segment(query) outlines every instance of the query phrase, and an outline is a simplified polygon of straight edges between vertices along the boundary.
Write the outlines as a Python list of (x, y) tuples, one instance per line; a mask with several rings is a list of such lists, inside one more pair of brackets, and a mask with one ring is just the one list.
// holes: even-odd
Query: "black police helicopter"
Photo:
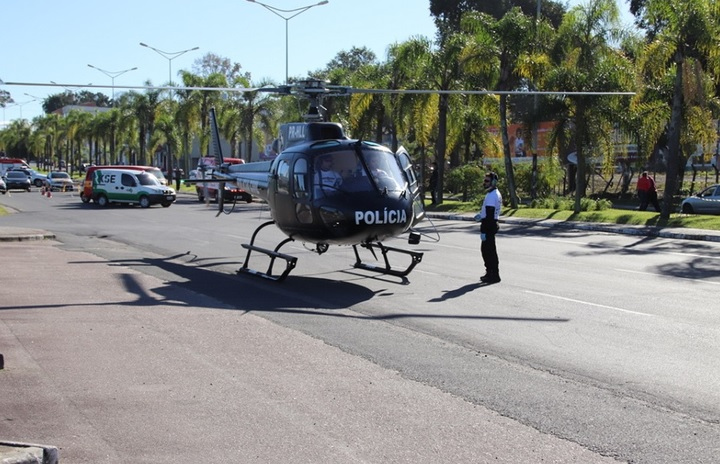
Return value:
[[(402, 147), (395, 153), (383, 146), (372, 142), (347, 138), (340, 124), (325, 121), (322, 99), (329, 96), (345, 96), (354, 93), (396, 94), (557, 95), (633, 95), (633, 92), (564, 92), (560, 91), (420, 90), (359, 89), (342, 86), (332, 86), (323, 81), (310, 79), (293, 84), (274, 87), (247, 88), (122, 86), (126, 89), (161, 90), (198, 90), (236, 92), (258, 91), (303, 97), (309, 100), (309, 109), (302, 122), (281, 125), (278, 156), (272, 161), (237, 164), (223, 163), (215, 111), (210, 112), (211, 135), (216, 165), (205, 179), (185, 179), (187, 183), (219, 182), (221, 191), (225, 185), (239, 188), (267, 201), (273, 219), (262, 224), (253, 232), (250, 243), (241, 245), (248, 250), (246, 260), (237, 273), (249, 273), (280, 282), (296, 267), (297, 258), (278, 251), (287, 243), (296, 240), (314, 245), (314, 251), (321, 255), (332, 245), (351, 245), (357, 258), (354, 267), (405, 278), (422, 261), (423, 253), (384, 245), (382, 241), (408, 233), (408, 244), (418, 244), (422, 235), (412, 228), (425, 218), (420, 185), (408, 152)], [(262, 248), (254, 243), (260, 230), (272, 225), (277, 226), (287, 237), (273, 249)], [(270, 264), (265, 272), (250, 269), (249, 262), (253, 252), (270, 256)], [(0, 85), (110, 88), (104, 85), (51, 84), (0, 81)], [(377, 250), (381, 253), (385, 265), (371, 265), (362, 261), (358, 247), (369, 250), (377, 259)], [(390, 266), (390, 254), (410, 256), (410, 264), (404, 268)], [(273, 274), (274, 262), (279, 258), (286, 262), (286, 268), (279, 274)], [(223, 212), (223, 198), (220, 194), (217, 207)]]
[[(384, 146), (372, 142), (347, 138), (340, 123), (324, 122), (322, 102), (323, 96), (347, 94), (344, 89), (328, 88), (323, 81), (312, 80), (275, 88), (261, 88), (257, 90), (304, 96), (310, 101), (309, 110), (302, 123), (290, 123), (280, 126), (279, 153), (275, 160), (231, 165), (223, 162), (215, 111), (210, 111), (210, 125), (216, 166), (204, 180), (192, 179), (189, 183), (217, 182), (242, 189), (267, 201), (273, 219), (262, 224), (255, 230), (249, 243), (241, 245), (248, 250), (245, 262), (238, 272), (249, 273), (275, 280), (283, 280), (296, 265), (297, 258), (280, 252), (282, 245), (295, 240), (314, 245), (313, 251), (319, 254), (326, 252), (330, 245), (351, 245), (357, 258), (354, 267), (400, 277), (406, 277), (422, 259), (423, 253), (385, 245), (382, 240), (408, 233), (409, 244), (419, 244), (420, 234), (411, 229), (425, 217), (420, 185), (408, 152), (402, 147), (395, 153)], [(275, 225), (288, 237), (271, 250), (254, 244), (258, 233), (269, 225)], [(253, 251), (270, 257), (270, 264), (266, 273), (250, 269), (249, 264)], [(377, 260), (377, 251), (382, 255), (384, 265), (368, 264), (361, 259), (358, 247), (369, 250)], [(409, 255), (410, 264), (401, 269), (391, 266), (389, 255)], [(279, 258), (286, 262), (285, 269), (277, 275), (273, 274), (274, 261)], [(223, 210), (224, 204), (219, 200), (219, 210)]]

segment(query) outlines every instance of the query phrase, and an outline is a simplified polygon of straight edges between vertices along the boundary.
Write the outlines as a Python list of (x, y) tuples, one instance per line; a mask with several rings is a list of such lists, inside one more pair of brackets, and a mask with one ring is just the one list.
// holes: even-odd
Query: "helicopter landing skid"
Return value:
[[(279, 243), (274, 250), (264, 248), (254, 245), (255, 238), (261, 229), (269, 225), (273, 225), (275, 221), (269, 221), (259, 226), (255, 231), (252, 236), (250, 244), (242, 244), (242, 247), (248, 250), (244, 264), (237, 272), (238, 274), (243, 273), (254, 275), (275, 281), (283, 281), (291, 271), (295, 268), (297, 261), (297, 257), (277, 252), (283, 245), (293, 240), (292, 238), (288, 238)], [(270, 258), (270, 262), (266, 272), (256, 271), (248, 267), (251, 254), (254, 251), (265, 254)], [(286, 269), (279, 275), (273, 275), (273, 267), (277, 257), (286, 261)]]
[[(353, 249), (357, 260), (353, 267), (380, 273), (400, 277), (406, 277), (422, 259), (423, 253), (392, 247), (385, 246), (380, 242), (375, 243), (363, 243), (359, 246), (370, 250), (375, 257), (375, 249), (379, 249), (382, 254), (385, 263), (385, 267), (367, 264), (362, 262), (358, 252), (357, 245), (353, 245)], [(390, 264), (388, 258), (388, 252), (395, 252), (411, 256), (411, 263), (406, 269), (402, 270), (393, 269)]]

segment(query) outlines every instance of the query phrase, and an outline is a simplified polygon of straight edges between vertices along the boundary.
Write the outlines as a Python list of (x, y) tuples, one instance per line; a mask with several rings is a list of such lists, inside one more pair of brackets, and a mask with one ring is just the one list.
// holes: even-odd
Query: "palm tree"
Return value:
[[(632, 84), (632, 67), (627, 59), (610, 46), (610, 41), (619, 38), (620, 27), (618, 19), (619, 13), (614, 0), (591, 0), (586, 4), (578, 6), (567, 13), (560, 27), (554, 55), (557, 65), (548, 74), (546, 81), (547, 86), (556, 90), (577, 91), (617, 91), (629, 89)], [(562, 103), (571, 116), (574, 127), (577, 168), (574, 211), (578, 213), (581, 209), (581, 198), (585, 195), (587, 163), (586, 152), (590, 150), (600, 150), (601, 141), (605, 141), (603, 153), (611, 153), (612, 116), (610, 106), (617, 101), (617, 97), (581, 96), (569, 96)]]
[(720, 55), (717, 50), (720, 33), (720, 6), (716, 0), (681, 0), (670, 2), (655, 0), (646, 0), (642, 19), (651, 29), (652, 37), (645, 54), (645, 67), (651, 75), (658, 76), (669, 70), (673, 73), (672, 101), (667, 133), (668, 137), (667, 176), (661, 218), (668, 219), (673, 207), (673, 198), (677, 190), (691, 144), (705, 142), (712, 132), (707, 124), (711, 119), (707, 110), (706, 100), (708, 93), (714, 91), (711, 86), (706, 87), (707, 75), (714, 75), (716, 83), (720, 75)]
[(168, 160), (167, 170), (170, 181), (172, 181), (173, 171), (172, 166), (179, 166), (179, 158), (181, 143), (179, 132), (172, 113), (160, 111), (155, 121), (155, 130), (151, 138), (149, 147), (151, 152), (155, 152), (165, 147), (167, 162)]
[[(220, 105), (223, 97), (220, 92), (208, 90), (182, 90), (178, 92), (180, 99), (183, 114), (186, 116), (197, 116), (200, 129), (198, 134), (200, 141), (200, 148), (201, 154), (205, 154), (209, 153), (209, 148), (210, 134), (208, 125), (210, 108)], [(225, 75), (217, 72), (212, 73), (205, 77), (194, 74), (184, 70), (180, 72), (184, 85), (188, 87), (227, 87), (227, 81)], [(186, 108), (183, 106), (190, 106), (192, 108)]]
[[(524, 15), (520, 9), (516, 7), (507, 12), (499, 21), (486, 14), (468, 14), (464, 16), (462, 22), (463, 28), (472, 34), (474, 38), (471, 51), (475, 67), (483, 74), (487, 74), (490, 66), (494, 67), (496, 79), (495, 89), (501, 91), (515, 90), (520, 86), (522, 79), (520, 64), (523, 56), (531, 53), (535, 43), (534, 39), (535, 21), (529, 17)], [(508, 121), (508, 95), (502, 93), (499, 98), (500, 129), (502, 140), (505, 165), (506, 179), (512, 208), (517, 208), (518, 202), (516, 191), (507, 125)]]

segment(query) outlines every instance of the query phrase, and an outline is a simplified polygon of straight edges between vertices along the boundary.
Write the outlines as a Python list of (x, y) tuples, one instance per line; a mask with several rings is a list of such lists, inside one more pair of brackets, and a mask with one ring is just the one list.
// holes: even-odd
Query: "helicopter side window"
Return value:
[(309, 197), (309, 187), (307, 184), (308, 164), (306, 158), (300, 158), (295, 162), (293, 171), (294, 189), (294, 194), (295, 198), (302, 199)]
[(280, 160), (277, 167), (277, 189), (278, 193), (282, 193), (289, 194), (289, 175), (290, 171), (289, 166), (287, 160)]
[(398, 152), (397, 156), (401, 166), (406, 176), (409, 181), (410, 187), (410, 191), (414, 193), (418, 188), (418, 179), (413, 168), (412, 163), (406, 150), (404, 148)]

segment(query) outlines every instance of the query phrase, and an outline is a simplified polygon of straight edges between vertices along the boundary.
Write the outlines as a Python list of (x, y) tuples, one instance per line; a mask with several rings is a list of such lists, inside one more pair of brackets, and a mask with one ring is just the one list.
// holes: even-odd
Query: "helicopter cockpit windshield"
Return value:
[(378, 192), (382, 194), (400, 193), (408, 187), (402, 170), (393, 154), (380, 146), (363, 143), (355, 150), (348, 150), (347, 146), (335, 151), (328, 151), (317, 155), (315, 159), (314, 190), (316, 198), (334, 195), (340, 192), (351, 194), (363, 192)]

